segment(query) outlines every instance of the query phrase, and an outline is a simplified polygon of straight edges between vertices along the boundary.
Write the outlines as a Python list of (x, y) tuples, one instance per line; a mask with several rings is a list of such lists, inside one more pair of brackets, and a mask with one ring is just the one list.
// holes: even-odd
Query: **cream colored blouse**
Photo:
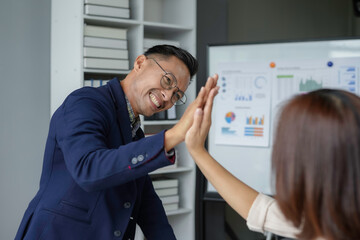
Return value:
[(247, 225), (249, 229), (257, 232), (270, 232), (282, 236), (286, 237), (295, 238), (295, 236), (300, 230), (293, 226), (293, 225), (290, 221), (286, 220), (277, 203), (274, 199), (270, 197), (260, 193), (257, 197), (252, 205), (248, 215), (247, 221)]
[[(294, 227), (290, 221), (286, 220), (277, 203), (276, 200), (266, 195), (259, 193), (259, 194), (252, 205), (248, 215), (247, 221), (247, 225), (249, 229), (254, 231), (263, 233), (270, 232), (280, 236), (292, 238), (296, 238), (295, 235), (301, 231), (298, 228)], [(326, 240), (322, 237), (314, 239), (317, 240)]]

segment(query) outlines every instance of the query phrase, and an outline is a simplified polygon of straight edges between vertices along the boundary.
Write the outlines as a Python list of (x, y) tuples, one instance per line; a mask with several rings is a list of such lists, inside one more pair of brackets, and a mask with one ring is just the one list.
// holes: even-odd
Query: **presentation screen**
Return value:
[[(345, 39), (339, 40), (288, 42), (254, 43), (227, 45), (208, 45), (208, 75), (219, 73), (218, 85), (221, 87), (215, 99), (212, 117), (212, 126), (210, 130), (208, 141), (208, 149), (210, 153), (217, 161), (234, 175), (250, 186), (263, 193), (274, 195), (273, 179), (271, 175), (271, 153), (273, 142), (273, 131), (276, 124), (281, 124), (276, 121), (277, 114), (282, 105), (291, 97), (298, 94), (305, 94), (310, 91), (322, 88), (328, 88), (343, 89), (359, 95), (360, 67), (360, 39)], [(217, 192), (214, 187), (208, 182), (206, 192)]]

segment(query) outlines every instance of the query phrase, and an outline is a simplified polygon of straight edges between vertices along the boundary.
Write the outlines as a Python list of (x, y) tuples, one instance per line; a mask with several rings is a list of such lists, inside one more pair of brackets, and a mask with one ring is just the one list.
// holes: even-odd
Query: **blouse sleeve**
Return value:
[(298, 228), (294, 227), (292, 223), (285, 218), (278, 205), (276, 201), (272, 198), (263, 194), (259, 193), (259, 194), (252, 205), (249, 212), (247, 220), (247, 225), (250, 230), (258, 232), (270, 232), (285, 237), (296, 238), (296, 236), (300, 231)]

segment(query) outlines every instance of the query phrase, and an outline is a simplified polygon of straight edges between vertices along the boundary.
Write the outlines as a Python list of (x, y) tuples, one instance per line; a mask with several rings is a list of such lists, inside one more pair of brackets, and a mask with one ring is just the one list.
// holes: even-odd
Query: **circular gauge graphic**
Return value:
[(232, 112), (228, 112), (227, 114), (226, 112), (225, 119), (227, 123), (229, 123), (233, 122), (235, 119), (235, 114)]
[(256, 77), (254, 83), (256, 88), (261, 89), (267, 84), (266, 78), (262, 76), (258, 76), (260, 77)]

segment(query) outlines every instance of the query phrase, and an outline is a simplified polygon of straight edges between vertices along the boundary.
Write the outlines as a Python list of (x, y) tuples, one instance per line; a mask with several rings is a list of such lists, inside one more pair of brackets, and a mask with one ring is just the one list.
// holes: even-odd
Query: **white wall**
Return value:
[(50, 0), (0, 0), (0, 7), (0, 141), (0, 239), (13, 239), (25, 210), (29, 202), (35, 194), (38, 188), (41, 171), (43, 153), (48, 129), (50, 114)]

